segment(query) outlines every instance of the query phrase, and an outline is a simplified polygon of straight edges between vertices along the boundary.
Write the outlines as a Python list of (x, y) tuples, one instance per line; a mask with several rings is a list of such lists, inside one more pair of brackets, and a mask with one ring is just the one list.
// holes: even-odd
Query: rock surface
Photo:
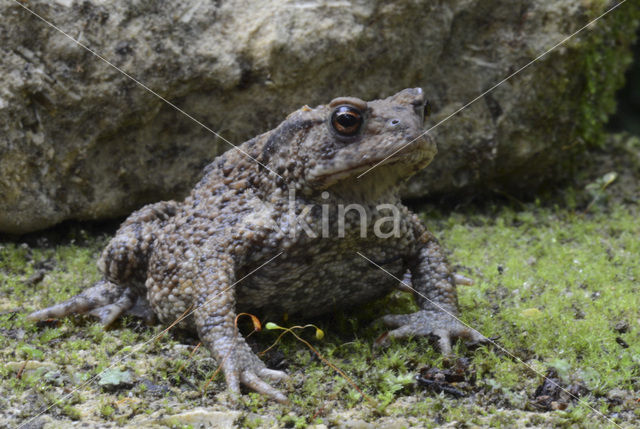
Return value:
[[(424, 0), (378, 1), (291, 1), (270, 0), (174, 1), (28, 1), (28, 7), (236, 145), (274, 126), (299, 106), (325, 103), (338, 95), (353, 95), (365, 99), (386, 97), (405, 87), (422, 86), (432, 101), (433, 125), (610, 7), (614, 2), (556, 0), (552, 1), (460, 0), (442, 3)], [(0, 232), (21, 233), (45, 228), (67, 219), (97, 219), (123, 215), (144, 204), (161, 199), (182, 197), (198, 178), (202, 167), (231, 146), (10, 0), (0, 6)], [(639, 12), (637, 5), (628, 2), (589, 29), (433, 131), (441, 150), (434, 163), (408, 185), (407, 197), (499, 186), (509, 189), (529, 187), (563, 168), (562, 156), (598, 139), (601, 124), (613, 109), (613, 91), (620, 86)]]
[(242, 414), (238, 411), (214, 411), (204, 408), (197, 408), (183, 413), (167, 416), (159, 419), (157, 423), (171, 427), (188, 426), (195, 428), (220, 429), (238, 427), (233, 424)]

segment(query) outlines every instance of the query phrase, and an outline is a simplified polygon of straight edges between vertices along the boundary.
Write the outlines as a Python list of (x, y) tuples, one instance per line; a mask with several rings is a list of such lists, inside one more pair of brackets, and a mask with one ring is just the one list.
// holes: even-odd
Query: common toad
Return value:
[[(388, 338), (435, 334), (442, 353), (451, 352), (451, 340), (457, 336), (483, 342), (484, 337), (459, 322), (455, 281), (441, 248), (420, 220), (399, 201), (400, 184), (430, 162), (437, 151), (429, 136), (423, 136), (424, 94), (420, 88), (406, 89), (386, 99), (367, 102), (348, 96), (314, 108), (304, 107), (289, 115), (277, 128), (252, 139), (216, 158), (204, 171), (204, 176), (183, 202), (167, 201), (149, 205), (133, 213), (122, 225), (104, 251), (98, 264), (104, 279), (78, 295), (49, 308), (32, 313), (29, 319), (38, 320), (84, 312), (95, 316), (107, 325), (126, 312), (170, 323), (194, 308), (193, 316), (182, 320), (181, 326), (194, 330), (220, 364), (231, 392), (239, 393), (241, 384), (282, 402), (287, 398), (263, 379), (278, 380), (286, 378), (285, 372), (267, 369), (238, 331), (235, 321), (238, 312), (248, 312), (261, 317), (279, 317), (285, 313), (311, 317), (346, 307), (360, 305), (388, 294), (400, 283), (370, 262), (376, 263), (398, 279), (408, 275), (420, 310), (412, 314), (384, 316), (383, 321), (392, 328)], [(380, 165), (358, 178), (360, 174), (384, 159)], [(396, 151), (413, 140), (406, 148)]]

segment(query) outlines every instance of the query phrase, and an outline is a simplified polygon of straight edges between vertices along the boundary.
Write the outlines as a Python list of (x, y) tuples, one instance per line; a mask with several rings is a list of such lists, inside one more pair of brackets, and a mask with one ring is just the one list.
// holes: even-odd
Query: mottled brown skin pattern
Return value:
[[(313, 109), (306, 106), (288, 116), (275, 130), (262, 134), (219, 157), (205, 169), (204, 176), (184, 202), (162, 202), (146, 206), (129, 217), (106, 248), (98, 264), (105, 278), (78, 296), (29, 316), (34, 320), (88, 312), (108, 324), (125, 312), (170, 323), (192, 308), (195, 312), (181, 324), (195, 331), (221, 365), (231, 392), (239, 393), (241, 384), (283, 402), (287, 398), (264, 380), (286, 379), (284, 372), (267, 369), (248, 346), (234, 322), (238, 312), (249, 312), (262, 318), (296, 314), (309, 317), (356, 305), (384, 296), (398, 286), (398, 282), (356, 253), (360, 252), (400, 279), (409, 272), (420, 310), (414, 314), (385, 316), (382, 320), (392, 328), (390, 339), (418, 335), (437, 335), (442, 352), (450, 353), (452, 337), (466, 337), (478, 342), (485, 339), (450, 316), (458, 314), (454, 278), (438, 244), (415, 215), (402, 205), (398, 196), (399, 184), (430, 162), (436, 152), (434, 143), (423, 136), (360, 179), (355, 177), (422, 133), (424, 98), (421, 88), (404, 90), (388, 99), (367, 102), (354, 98), (341, 98)], [(354, 135), (342, 135), (331, 114), (342, 106), (359, 111), (361, 125)], [(399, 211), (398, 235), (375, 234), (374, 223), (391, 212), (379, 208), (379, 204), (391, 204)], [(347, 210), (340, 230), (340, 205), (361, 204), (367, 220), (363, 238), (359, 211)], [(302, 213), (307, 226), (293, 220)], [(275, 256), (275, 260), (252, 272)]]

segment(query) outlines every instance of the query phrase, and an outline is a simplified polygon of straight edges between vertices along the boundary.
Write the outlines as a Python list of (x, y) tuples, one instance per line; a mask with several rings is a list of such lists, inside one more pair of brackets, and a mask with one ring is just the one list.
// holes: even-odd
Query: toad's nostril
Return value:
[(426, 118), (430, 116), (432, 111), (430, 102), (428, 101), (430, 100), (426, 100), (424, 105), (423, 114), (424, 118)]

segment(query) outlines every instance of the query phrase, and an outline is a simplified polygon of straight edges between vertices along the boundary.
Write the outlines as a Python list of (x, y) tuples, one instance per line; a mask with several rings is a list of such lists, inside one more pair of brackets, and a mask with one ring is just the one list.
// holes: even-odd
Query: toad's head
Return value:
[(327, 105), (322, 105), (312, 109), (306, 106), (290, 115), (279, 127), (272, 131), (263, 147), (262, 160), (291, 183), (308, 193), (315, 193), (327, 190), (345, 194), (349, 190), (373, 197), (399, 185), (403, 181), (430, 163), (437, 151), (435, 144), (424, 132), (425, 100), (422, 88), (404, 90), (386, 99), (367, 102), (353, 97), (337, 98)]

